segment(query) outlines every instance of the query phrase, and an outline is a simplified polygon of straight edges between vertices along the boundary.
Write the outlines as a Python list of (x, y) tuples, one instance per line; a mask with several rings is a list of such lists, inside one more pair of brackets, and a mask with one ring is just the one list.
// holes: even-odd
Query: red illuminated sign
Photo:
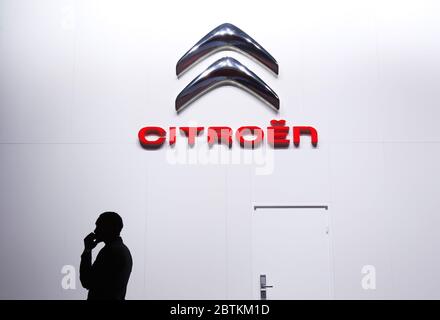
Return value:
[[(220, 144), (224, 144), (231, 148), (234, 137), (236, 141), (238, 141), (241, 147), (253, 149), (260, 146), (263, 142), (265, 137), (265, 131), (261, 128), (257, 126), (243, 126), (237, 129), (234, 135), (232, 128), (225, 126), (211, 126), (206, 129), (207, 135), (207, 141), (210, 146), (216, 143)], [(286, 126), (286, 120), (271, 120), (271, 126), (267, 127), (267, 142), (274, 148), (289, 148), (291, 141), (296, 148), (300, 145), (301, 136), (306, 135), (310, 137), (312, 147), (317, 147), (318, 141), (318, 133), (316, 129), (310, 126), (294, 126), (292, 127)], [(141, 129), (138, 134), (139, 141), (142, 146), (147, 149), (155, 149), (159, 148), (165, 144), (168, 139), (168, 145), (174, 145), (176, 141), (177, 131), (177, 127), (169, 127), (168, 132), (163, 128), (155, 126), (148, 126)], [(205, 127), (180, 127), (178, 128), (186, 137), (188, 141), (188, 145), (193, 146), (195, 143), (195, 138), (200, 135), (205, 131)]]

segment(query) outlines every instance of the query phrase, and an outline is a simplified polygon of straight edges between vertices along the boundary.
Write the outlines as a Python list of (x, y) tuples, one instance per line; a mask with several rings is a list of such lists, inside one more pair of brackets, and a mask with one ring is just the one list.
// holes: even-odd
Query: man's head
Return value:
[(117, 213), (113, 212), (103, 212), (98, 218), (95, 224), (96, 226), (94, 233), (98, 242), (104, 241), (104, 242), (112, 240), (119, 236), (121, 231), (123, 227), (123, 222), (121, 217)]

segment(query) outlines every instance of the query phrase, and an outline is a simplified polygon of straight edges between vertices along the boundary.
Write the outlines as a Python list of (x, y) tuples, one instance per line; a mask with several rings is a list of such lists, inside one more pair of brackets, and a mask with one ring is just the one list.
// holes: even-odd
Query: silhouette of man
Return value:
[[(83, 287), (88, 290), (88, 300), (124, 300), (125, 298), (127, 284), (132, 270), (132, 258), (129, 250), (124, 244), (120, 235), (123, 225), (122, 219), (116, 212), (104, 212), (97, 218), (95, 231), (86, 236), (84, 240), (84, 250), (81, 256), (80, 271), (80, 280)], [(104, 242), (105, 246), (99, 252), (93, 264), (92, 263), (92, 251), (99, 242)]]

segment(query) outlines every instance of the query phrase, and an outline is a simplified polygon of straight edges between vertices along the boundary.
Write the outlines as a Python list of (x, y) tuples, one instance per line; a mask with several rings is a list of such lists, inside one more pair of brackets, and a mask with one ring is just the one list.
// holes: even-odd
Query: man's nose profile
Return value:
[[(123, 227), (123, 222), (121, 217), (115, 212), (104, 212), (97, 218), (95, 230), (84, 238), (84, 250), (81, 255), (80, 272), (80, 280), (83, 287), (88, 290), (88, 300), (124, 300), (128, 282), (132, 268), (132, 258), (129, 250), (123, 242), (120, 233)], [(95, 260), (92, 265), (92, 251), (99, 242), (104, 242), (104, 246), (99, 252)]]

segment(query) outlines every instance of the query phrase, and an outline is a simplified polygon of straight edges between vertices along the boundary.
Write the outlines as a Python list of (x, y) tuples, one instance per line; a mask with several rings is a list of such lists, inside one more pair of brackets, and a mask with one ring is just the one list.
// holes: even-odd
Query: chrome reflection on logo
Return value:
[(279, 99), (276, 93), (254, 73), (238, 61), (230, 57), (225, 57), (218, 60), (209, 67), (186, 86), (176, 98), (176, 110), (179, 111), (184, 107), (208, 91), (222, 85), (234, 85), (244, 89), (255, 95), (272, 106), (277, 110), (279, 109)]
[[(209, 67), (186, 86), (177, 97), (175, 105), (177, 113), (178, 112), (202, 95), (210, 90), (223, 85), (233, 85), (246, 90), (270, 105), (274, 110), (279, 110), (279, 99), (276, 93), (254, 73), (238, 61), (230, 57), (226, 57), (218, 60)], [(206, 35), (179, 60), (176, 66), (176, 74), (179, 76), (193, 65), (212, 54), (224, 50), (235, 50), (248, 56), (265, 66), (275, 74), (278, 74), (278, 63), (267, 51), (248, 35), (232, 24), (226, 23), (219, 26)]]

